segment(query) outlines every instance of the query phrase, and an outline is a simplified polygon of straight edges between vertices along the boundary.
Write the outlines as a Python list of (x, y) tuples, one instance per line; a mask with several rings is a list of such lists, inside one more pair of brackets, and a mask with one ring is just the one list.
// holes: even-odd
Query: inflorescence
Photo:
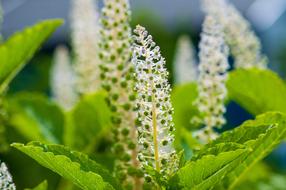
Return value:
[(75, 59), (74, 68), (76, 75), (76, 88), (79, 94), (85, 94), (92, 93), (100, 88), (99, 75), (100, 75), (98, 67), (99, 67), (99, 60), (97, 55), (98, 51), (98, 41), (99, 21), (97, 8), (94, 4), (94, 0), (72, 0), (71, 24), (72, 38), (72, 42), (73, 48), (75, 55)]
[(261, 54), (261, 45), (260, 41), (255, 34), (251, 29), (249, 22), (245, 19), (243, 17), (235, 7), (227, 0), (202, 0), (204, 9), (207, 14), (211, 14), (216, 17), (218, 21), (223, 27), (225, 34), (226, 41), (230, 47), (231, 53), (234, 57), (235, 61), (234, 66), (237, 68), (251, 68), (256, 67), (264, 70), (267, 66), (267, 60), (265, 56)]
[(77, 100), (77, 94), (75, 90), (74, 91), (75, 81), (75, 75), (73, 71), (72, 67), (68, 50), (65, 46), (60, 46), (56, 48), (54, 55), (53, 66), (51, 70), (51, 88), (53, 97), (56, 102), (62, 107), (66, 110), (70, 110), (73, 107)]
[(130, 17), (129, 3), (128, 0), (104, 0), (104, 7), (102, 10), (102, 14), (100, 36), (100, 52), (99, 57), (102, 63), (100, 66), (102, 86), (108, 93), (108, 104), (113, 112), (112, 121), (114, 124), (114, 153), (120, 158), (116, 161), (115, 168), (115, 173), (122, 182), (124, 186), (135, 189), (140, 189), (142, 184), (142, 173), (139, 169), (139, 163), (137, 159), (137, 142), (136, 117), (134, 103), (136, 96), (134, 89), (134, 75), (133, 77), (134, 68), (131, 62), (131, 57), (132, 53), (131, 48), (131, 29), (129, 25)]
[(201, 40), (199, 46), (200, 50), (199, 55), (200, 62), (199, 67), (198, 92), (199, 92), (198, 100), (195, 102), (199, 110), (202, 115), (202, 123), (206, 126), (195, 134), (198, 138), (204, 142), (207, 142), (212, 139), (216, 138), (216, 134), (213, 129), (221, 126), (225, 123), (224, 114), (226, 110), (224, 105), (224, 101), (227, 95), (227, 90), (225, 84), (227, 77), (227, 71), (229, 67), (228, 60), (228, 48), (225, 44), (224, 39), (222, 28), (217, 22), (213, 16), (207, 16), (204, 22), (203, 27), (203, 31), (201, 35)]
[[(138, 94), (137, 103), (137, 114), (140, 125), (138, 126), (140, 151), (138, 158), (146, 172), (148, 173), (148, 168), (153, 168), (158, 172), (162, 174), (166, 177), (176, 171), (178, 167), (176, 151), (172, 148), (172, 143), (174, 139), (173, 133), (175, 129), (172, 119), (173, 109), (170, 100), (170, 86), (168, 82), (168, 73), (165, 67), (165, 59), (161, 56), (159, 47), (152, 41), (152, 36), (148, 34), (144, 27), (137, 26), (134, 32), (133, 58), (133, 63), (135, 66), (135, 70), (137, 82), (135, 88)], [(146, 177), (147, 181), (151, 181), (152, 177), (151, 175)]]
[(185, 35), (179, 37), (177, 44), (174, 64), (175, 76), (175, 83), (180, 84), (189, 82), (193, 82), (197, 81), (198, 74), (195, 57), (194, 49), (192, 45), (192, 43), (189, 37)]
[(8, 169), (5, 163), (0, 161), (0, 189), (3, 190), (16, 190), (16, 187), (14, 183), (13, 182), (12, 177), (8, 170)]

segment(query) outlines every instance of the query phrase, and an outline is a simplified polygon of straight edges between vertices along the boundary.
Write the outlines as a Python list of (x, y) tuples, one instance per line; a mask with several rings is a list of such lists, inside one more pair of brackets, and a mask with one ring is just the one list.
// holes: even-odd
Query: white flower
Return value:
[(74, 89), (75, 74), (74, 74), (70, 60), (70, 58), (68, 50), (65, 46), (60, 46), (56, 48), (54, 55), (53, 66), (51, 70), (51, 88), (53, 97), (56, 102), (62, 107), (67, 110), (71, 109), (73, 107), (77, 100), (77, 95)]
[(245, 19), (243, 17), (235, 7), (227, 0), (202, 0), (204, 9), (207, 14), (211, 14), (217, 18), (219, 22), (224, 28), (226, 40), (230, 47), (231, 53), (234, 57), (235, 61), (235, 68), (250, 68), (255, 67), (263, 69), (267, 68), (267, 61), (265, 56), (261, 54), (261, 44), (259, 40), (255, 34), (251, 29), (249, 22)]
[(0, 162), (0, 189), (3, 190), (16, 190), (16, 187), (13, 182), (11, 174), (10, 174), (6, 165), (3, 161), (1, 164)]
[(224, 42), (224, 36), (221, 27), (212, 16), (207, 16), (204, 22), (203, 27), (203, 31), (201, 35), (201, 40), (199, 46), (200, 50), (199, 55), (200, 62), (199, 66), (199, 70), (198, 87), (199, 95), (196, 104), (198, 108), (202, 115), (203, 120), (202, 122), (205, 126), (205, 128), (195, 134), (203, 141), (206, 142), (206, 139), (210, 140), (216, 137), (213, 130), (214, 128), (222, 126), (225, 122), (223, 115), (225, 112), (224, 101), (227, 95), (227, 91), (226, 89), (225, 82), (227, 78), (227, 70), (229, 67), (227, 59), (228, 57), (228, 49)]
[(84, 94), (91, 93), (95, 91), (100, 88), (99, 75), (99, 60), (97, 55), (98, 53), (98, 41), (99, 21), (97, 9), (95, 5), (93, 0), (72, 0), (71, 22), (72, 42), (73, 48), (75, 55), (75, 62), (74, 66), (77, 77), (76, 82), (77, 92)]
[(177, 155), (172, 145), (174, 138), (173, 134), (174, 130), (174, 125), (172, 119), (173, 108), (170, 101), (170, 93), (171, 89), (168, 80), (168, 73), (165, 67), (165, 62), (160, 53), (160, 48), (152, 41), (152, 36), (148, 34), (144, 27), (137, 26), (133, 33), (135, 33), (134, 38), (135, 42), (133, 46), (133, 59), (132, 61), (135, 66), (136, 76), (137, 81), (136, 86), (136, 90), (138, 94), (137, 103), (138, 110), (137, 113), (140, 124), (138, 127), (140, 150), (139, 159), (144, 168), (151, 166), (166, 177), (178, 169), (177, 161)]
[(189, 37), (185, 35), (182, 36), (180, 36), (177, 43), (176, 50), (174, 65), (175, 75), (175, 82), (178, 84), (189, 82), (193, 82), (197, 80), (197, 74), (198, 76), (196, 62), (194, 55), (194, 48), (192, 47), (192, 43)]
[(102, 12), (100, 36), (100, 52), (99, 57), (101, 61), (100, 70), (101, 68), (101, 78), (102, 86), (108, 93), (108, 102), (113, 113), (112, 121), (114, 125), (114, 153), (118, 156), (115, 165), (115, 173), (125, 187), (141, 188), (142, 182), (139, 176), (130, 176), (127, 171), (131, 168), (137, 170), (139, 169), (139, 163), (137, 159), (137, 131), (135, 126), (136, 116), (134, 109), (135, 92), (134, 91), (134, 75), (133, 77), (134, 68), (131, 62), (131, 29), (129, 25), (130, 18), (129, 1), (127, 0), (105, 0)]

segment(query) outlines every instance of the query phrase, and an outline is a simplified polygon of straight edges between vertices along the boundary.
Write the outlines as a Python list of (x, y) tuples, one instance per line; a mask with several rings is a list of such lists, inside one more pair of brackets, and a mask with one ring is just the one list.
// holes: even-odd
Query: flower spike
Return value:
[(12, 177), (8, 170), (8, 169), (5, 163), (0, 161), (0, 189), (3, 190), (16, 190), (16, 187), (14, 183), (13, 182)]
[(73, 71), (69, 55), (68, 49), (64, 46), (60, 46), (56, 48), (54, 56), (54, 61), (53, 66), (51, 72), (51, 86), (53, 97), (58, 104), (62, 107), (67, 110), (71, 109), (73, 107), (77, 100), (77, 95), (74, 89), (75, 75)]
[(187, 35), (184, 35), (179, 37), (177, 44), (175, 58), (174, 64), (175, 76), (175, 83), (180, 84), (189, 82), (193, 82), (197, 80), (198, 71), (197, 70), (196, 61), (194, 55), (194, 48), (192, 47), (192, 43), (190, 39)]
[(140, 150), (139, 159), (144, 169), (148, 172), (147, 168), (151, 166), (158, 172), (162, 174), (166, 178), (178, 169), (176, 152), (172, 146), (174, 138), (173, 134), (174, 130), (174, 125), (172, 120), (173, 108), (170, 101), (170, 86), (168, 82), (168, 72), (165, 67), (165, 61), (160, 52), (160, 48), (153, 42), (151, 34), (150, 36), (143, 26), (137, 26), (133, 33), (135, 33), (134, 38), (135, 42), (133, 46), (133, 63), (135, 67), (137, 83), (136, 84), (136, 90), (138, 94), (137, 103), (137, 116), (141, 126), (138, 126)]
[(75, 61), (74, 68), (76, 75), (76, 85), (77, 91), (81, 94), (85, 94), (92, 93), (100, 88), (99, 75), (99, 62), (97, 54), (98, 50), (98, 41), (99, 23), (98, 12), (93, 0), (72, 0), (71, 24), (72, 38), (72, 42), (73, 48), (75, 55)]
[(267, 66), (267, 60), (265, 56), (261, 54), (261, 45), (260, 41), (255, 34), (251, 29), (250, 24), (228, 0), (202, 0), (203, 4), (203, 9), (207, 14), (211, 14), (217, 18), (219, 23), (223, 26), (225, 34), (226, 41), (230, 47), (231, 53), (234, 57), (235, 61), (234, 66), (237, 68), (249, 68), (256, 67), (264, 70)]
[[(100, 67), (102, 87), (108, 92), (108, 103), (113, 114), (112, 121), (114, 125), (114, 144), (113, 151), (119, 158), (115, 164), (115, 174), (121, 181), (126, 188), (141, 189), (142, 183), (142, 173), (139, 167), (139, 162), (137, 158), (137, 145), (136, 114), (134, 110), (134, 102), (135, 98), (134, 85), (134, 75), (133, 77), (134, 68), (131, 62), (131, 29), (129, 25), (130, 18), (129, 1), (127, 0), (105, 0), (102, 12), (100, 36), (100, 42), (99, 46), (101, 50), (99, 56), (101, 63)], [(133, 170), (132, 174), (129, 173)]]
[(224, 36), (221, 27), (212, 16), (207, 16), (204, 22), (203, 27), (203, 31), (201, 36), (201, 40), (199, 46), (200, 50), (199, 55), (200, 62), (199, 67), (199, 72), (198, 87), (199, 95), (196, 103), (200, 112), (202, 115), (202, 122), (205, 126), (202, 130), (198, 131), (195, 135), (204, 142), (207, 142), (212, 139), (216, 138), (216, 134), (213, 129), (222, 126), (225, 122), (223, 115), (225, 112), (224, 100), (225, 100), (227, 93), (225, 84), (227, 77), (227, 71), (229, 67), (228, 60), (228, 48), (224, 42)]

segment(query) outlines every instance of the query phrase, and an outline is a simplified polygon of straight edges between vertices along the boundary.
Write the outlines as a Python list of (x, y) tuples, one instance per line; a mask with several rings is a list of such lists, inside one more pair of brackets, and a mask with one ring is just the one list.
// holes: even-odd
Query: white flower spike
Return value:
[(138, 158), (144, 168), (153, 167), (158, 172), (167, 178), (171, 174), (178, 169), (177, 156), (176, 152), (172, 146), (174, 138), (173, 133), (175, 129), (172, 119), (173, 109), (170, 100), (170, 93), (171, 89), (168, 80), (168, 72), (165, 67), (165, 59), (161, 56), (159, 47), (152, 41), (152, 36), (148, 34), (144, 27), (137, 26), (133, 33), (135, 33), (134, 38), (135, 42), (133, 46), (133, 64), (135, 65), (136, 77), (137, 80), (136, 85), (136, 90), (138, 94), (137, 103), (137, 113), (140, 124), (138, 127), (139, 137), (140, 153)]
[(100, 74), (99, 70), (98, 47), (99, 18), (97, 8), (94, 0), (72, 0), (71, 23), (72, 40), (72, 44), (75, 55), (75, 60), (74, 69), (76, 73), (76, 88), (79, 93), (84, 94), (92, 93), (100, 88), (99, 76)]
[(194, 55), (194, 48), (190, 39), (187, 35), (184, 35), (180, 36), (177, 43), (175, 57), (174, 61), (175, 79), (176, 84), (180, 84), (184, 83), (197, 81), (197, 77), (198, 73), (197, 69), (196, 62)]
[(224, 101), (227, 95), (227, 92), (225, 84), (227, 77), (227, 71), (229, 67), (228, 60), (228, 49), (224, 41), (224, 36), (221, 27), (212, 16), (207, 16), (204, 22), (203, 27), (203, 31), (201, 35), (201, 40), (199, 46), (200, 50), (199, 55), (200, 62), (199, 66), (199, 70), (198, 89), (199, 95), (196, 103), (200, 112), (202, 115), (203, 120), (202, 122), (205, 126), (202, 130), (198, 131), (195, 135), (204, 142), (207, 142), (212, 139), (216, 138), (216, 134), (213, 129), (218, 128), (224, 124), (225, 120), (223, 115), (225, 111)]
[(71, 63), (68, 49), (64, 46), (60, 46), (56, 48), (54, 55), (53, 66), (51, 70), (51, 85), (52, 95), (54, 99), (60, 106), (66, 110), (70, 110), (73, 107), (77, 100), (77, 94), (75, 90), (74, 91), (75, 81), (75, 75), (73, 71)]
[(267, 60), (265, 56), (261, 54), (261, 45), (260, 41), (252, 30), (249, 23), (239, 12), (228, 0), (202, 0), (204, 10), (207, 14), (211, 14), (217, 18), (219, 23), (223, 26), (225, 34), (226, 41), (230, 47), (231, 53), (234, 57), (235, 61), (234, 66), (237, 68), (251, 68), (256, 67), (264, 70), (267, 66)]
[(5, 163), (0, 161), (0, 189), (3, 190), (16, 190), (16, 187), (14, 183), (13, 182), (12, 177), (8, 170), (8, 169)]

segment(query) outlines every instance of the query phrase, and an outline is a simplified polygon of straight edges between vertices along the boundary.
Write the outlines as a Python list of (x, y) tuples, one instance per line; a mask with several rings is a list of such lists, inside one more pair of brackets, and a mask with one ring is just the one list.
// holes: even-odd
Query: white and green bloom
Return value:
[(173, 112), (173, 108), (170, 101), (170, 93), (171, 89), (168, 80), (168, 72), (165, 67), (165, 61), (160, 52), (160, 48), (153, 42), (151, 34), (150, 36), (143, 26), (137, 26), (134, 32), (133, 59), (133, 63), (135, 66), (136, 77), (137, 81), (135, 87), (138, 94), (137, 103), (137, 114), (140, 125), (138, 127), (139, 137), (140, 153), (138, 157), (142, 165), (145, 169), (151, 166), (165, 177), (170, 175), (178, 169), (177, 155), (172, 145), (174, 138), (173, 133), (175, 129), (172, 117)]
[(226, 41), (230, 47), (231, 54), (233, 55), (235, 61), (234, 66), (237, 68), (249, 68), (256, 67), (264, 70), (267, 66), (267, 61), (265, 56), (261, 54), (261, 45), (260, 41), (252, 30), (249, 23), (239, 12), (228, 0), (202, 0), (204, 10), (207, 14), (211, 14), (216, 17), (218, 21), (223, 27), (225, 34)]
[(53, 66), (51, 70), (51, 87), (52, 95), (54, 99), (60, 106), (66, 110), (68, 110), (72, 108), (76, 102), (78, 97), (74, 87), (75, 87), (75, 75), (72, 67), (69, 53), (68, 49), (64, 46), (60, 46), (56, 48), (54, 55)]
[(179, 84), (190, 82), (193, 82), (197, 80), (198, 74), (195, 57), (194, 53), (195, 55), (194, 48), (190, 39), (187, 35), (183, 35), (181, 36), (180, 36), (177, 42), (175, 57), (174, 62), (175, 77), (175, 81), (178, 85)]
[(202, 121), (204, 128), (196, 133), (196, 134), (201, 140), (205, 142), (216, 137), (216, 135), (213, 129), (221, 126), (225, 123), (224, 114), (226, 110), (224, 105), (224, 101), (227, 95), (227, 90), (225, 84), (227, 77), (227, 71), (229, 67), (228, 60), (228, 48), (225, 44), (224, 39), (223, 29), (215, 19), (213, 16), (207, 16), (204, 22), (203, 27), (203, 31), (201, 35), (201, 40), (199, 46), (200, 51), (199, 56), (200, 61), (199, 66), (198, 90), (199, 94), (196, 104), (199, 110), (202, 115)]
[(16, 187), (14, 183), (13, 182), (12, 177), (8, 170), (8, 169), (5, 163), (0, 161), (0, 189), (3, 190), (16, 190)]
[[(139, 163), (137, 157), (137, 139), (136, 116), (134, 103), (136, 96), (134, 90), (134, 75), (133, 77), (134, 68), (131, 62), (131, 57), (132, 53), (131, 48), (131, 29), (129, 25), (130, 17), (130, 9), (128, 0), (105, 0), (101, 14), (100, 47), (99, 57), (101, 61), (100, 69), (101, 71), (101, 80), (102, 86), (108, 93), (108, 103), (113, 113), (112, 120), (114, 126), (113, 130), (114, 134), (114, 144), (113, 151), (119, 157), (115, 164), (115, 174), (121, 181), (125, 187), (136, 189), (140, 189), (142, 185), (141, 172), (139, 167)], [(132, 174), (128, 171), (133, 171)]]
[(74, 68), (76, 75), (76, 88), (79, 93), (84, 94), (92, 93), (100, 88), (100, 84), (99, 77), (100, 73), (99, 70), (98, 47), (99, 25), (99, 18), (97, 8), (94, 0), (72, 0), (71, 23), (71, 33), (72, 45), (75, 56)]

